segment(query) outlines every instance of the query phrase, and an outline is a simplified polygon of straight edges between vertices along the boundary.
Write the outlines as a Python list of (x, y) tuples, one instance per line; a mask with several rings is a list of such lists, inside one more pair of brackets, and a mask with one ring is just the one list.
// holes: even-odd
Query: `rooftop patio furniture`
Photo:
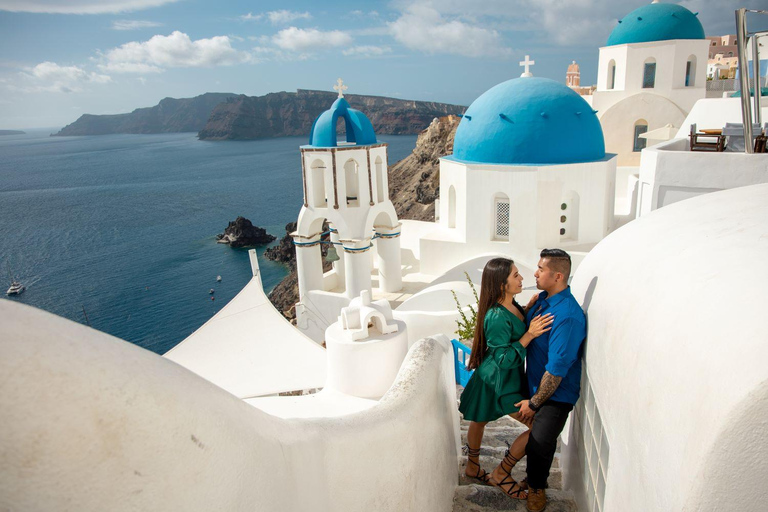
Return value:
[(755, 137), (754, 153), (768, 153), (768, 136), (764, 134)]
[[(690, 136), (690, 151), (709, 151), (722, 152), (725, 147), (725, 136), (719, 133), (706, 133), (697, 131), (697, 124), (691, 124)], [(711, 132), (716, 132), (716, 130), (707, 130)]]
[[(744, 137), (744, 127), (742, 123), (727, 123), (723, 129), (723, 135), (727, 137), (727, 142), (725, 151), (732, 152), (745, 152), (746, 143)], [(753, 138), (752, 144), (754, 144), (756, 138), (763, 133), (759, 124), (752, 124)]]

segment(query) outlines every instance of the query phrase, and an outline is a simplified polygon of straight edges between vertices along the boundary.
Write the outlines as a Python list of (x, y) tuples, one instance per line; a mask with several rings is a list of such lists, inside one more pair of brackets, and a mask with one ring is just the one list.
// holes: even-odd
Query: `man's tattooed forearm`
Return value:
[(538, 408), (546, 402), (555, 392), (562, 380), (562, 377), (558, 377), (553, 375), (546, 371), (542, 379), (538, 391), (530, 400), (534, 407)]

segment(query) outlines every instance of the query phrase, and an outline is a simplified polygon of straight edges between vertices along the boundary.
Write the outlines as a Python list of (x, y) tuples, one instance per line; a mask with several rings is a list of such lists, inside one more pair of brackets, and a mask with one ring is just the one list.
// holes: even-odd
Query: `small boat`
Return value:
[(217, 275), (216, 280), (217, 282), (221, 282), (222, 281), (222, 277), (219, 275)]
[(214, 294), (215, 292), (215, 291), (212, 287), (209, 292), (209, 294)]
[(12, 281), (12, 283), (10, 287), (7, 291), (7, 295), (18, 295), (22, 293), (25, 289), (24, 285), (15, 281)]
[(6, 291), (7, 295), (19, 295), (24, 291), (25, 287), (21, 283), (17, 282), (12, 274), (10, 267), (10, 264), (8, 264), (8, 273), (11, 280), (11, 287)]

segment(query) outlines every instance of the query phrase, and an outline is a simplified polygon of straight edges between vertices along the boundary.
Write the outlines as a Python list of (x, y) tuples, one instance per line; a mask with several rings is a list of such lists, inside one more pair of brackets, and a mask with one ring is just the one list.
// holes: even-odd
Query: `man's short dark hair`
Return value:
[(566, 283), (570, 276), (571, 266), (571, 259), (568, 253), (561, 249), (543, 249), (540, 254), (540, 258), (549, 260), (547, 265), (550, 270), (561, 273), (565, 276)]

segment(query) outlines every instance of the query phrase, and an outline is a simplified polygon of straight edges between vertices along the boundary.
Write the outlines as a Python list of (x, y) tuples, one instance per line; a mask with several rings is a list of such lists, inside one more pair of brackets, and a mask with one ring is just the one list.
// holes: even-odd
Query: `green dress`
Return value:
[(484, 327), (487, 349), (484, 359), (478, 368), (474, 371), (461, 396), (460, 411), (466, 420), (477, 422), (493, 421), (519, 410), (514, 404), (527, 398), (527, 382), (524, 370), (526, 350), (518, 341), (527, 330), (525, 323), (502, 305), (498, 304), (488, 310), (484, 320)]

